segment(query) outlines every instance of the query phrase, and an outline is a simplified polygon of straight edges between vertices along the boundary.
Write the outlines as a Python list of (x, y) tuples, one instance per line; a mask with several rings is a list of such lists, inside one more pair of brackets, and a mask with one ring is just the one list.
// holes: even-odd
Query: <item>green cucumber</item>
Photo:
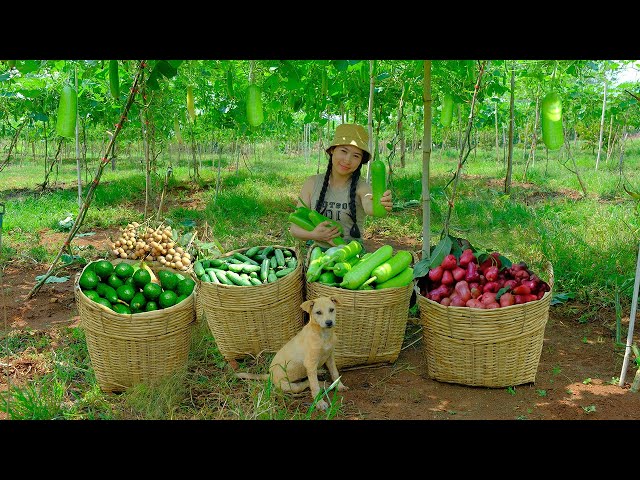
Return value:
[(260, 279), (264, 282), (266, 281), (268, 276), (270, 263), (270, 259), (269, 258), (265, 258), (262, 262), (260, 272)]
[(230, 279), (228, 277), (228, 273), (234, 273), (223, 270), (218, 269), (214, 269), (214, 272), (221, 284), (230, 285), (234, 285), (234, 282)]
[(234, 252), (233, 257), (238, 260), (239, 260), (243, 263), (247, 263), (256, 265), (260, 265), (260, 264), (251, 258), (239, 252)]
[(252, 247), (251, 247), (247, 250), (246, 251), (244, 255), (245, 255), (250, 258), (252, 258), (260, 251), (261, 247), (259, 246), (254, 246)]
[(249, 280), (242, 277), (238, 274), (232, 271), (227, 271), (226, 274), (227, 274), (227, 278), (232, 281), (234, 285), (241, 286), (252, 286), (252, 284)]
[(291, 273), (296, 269), (294, 268), (284, 268), (286, 269), (279, 270), (275, 272), (275, 274), (277, 278), (281, 278)]
[(199, 278), (204, 274), (205, 274), (205, 270), (201, 262), (200, 261), (196, 261), (193, 265), (193, 270), (195, 275)]

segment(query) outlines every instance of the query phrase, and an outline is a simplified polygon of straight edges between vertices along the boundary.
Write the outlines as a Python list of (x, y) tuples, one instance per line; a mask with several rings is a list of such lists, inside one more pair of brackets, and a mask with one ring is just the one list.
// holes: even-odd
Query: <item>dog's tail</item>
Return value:
[(243, 379), (258, 380), (266, 380), (269, 378), (270, 374), (261, 374), (241, 373), (235, 373), (236, 377)]

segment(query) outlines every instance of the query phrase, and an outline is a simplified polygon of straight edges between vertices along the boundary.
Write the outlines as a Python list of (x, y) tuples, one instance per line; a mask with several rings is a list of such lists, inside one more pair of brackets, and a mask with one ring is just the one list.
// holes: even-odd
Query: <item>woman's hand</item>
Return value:
[(387, 212), (391, 212), (393, 205), (392, 198), (392, 194), (391, 190), (386, 190), (380, 199), (380, 203), (383, 205)]
[(333, 244), (332, 240), (340, 235), (339, 229), (330, 222), (328, 221), (324, 221), (319, 224), (316, 227), (313, 231), (314, 240), (321, 242)]

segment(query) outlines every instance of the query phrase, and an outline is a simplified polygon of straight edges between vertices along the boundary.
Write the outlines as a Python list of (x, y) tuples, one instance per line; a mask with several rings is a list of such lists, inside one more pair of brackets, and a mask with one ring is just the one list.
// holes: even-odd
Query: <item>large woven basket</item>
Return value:
[[(257, 355), (263, 352), (276, 352), (291, 338), (301, 330), (304, 320), (304, 312), (300, 306), (303, 301), (302, 263), (298, 248), (275, 245), (276, 248), (293, 250), (298, 264), (294, 271), (274, 282), (255, 286), (234, 286), (200, 281), (192, 274), (198, 285), (198, 294), (196, 304), (196, 318), (206, 320), (220, 352), (227, 361)], [(227, 252), (224, 256), (229, 256), (236, 252), (243, 253), (249, 249), (245, 248)]]
[(488, 310), (464, 307), (446, 307), (423, 296), (417, 291), (417, 302), (420, 312), (420, 322), (423, 327), (423, 343), (429, 377), (439, 381), (473, 386), (496, 387), (512, 386), (534, 382), (541, 354), (553, 287), (553, 270), (550, 262), (546, 267), (551, 289), (539, 300), (522, 304)]
[(363, 366), (376, 363), (395, 362), (401, 350), (408, 318), (410, 300), (413, 288), (412, 283), (405, 287), (376, 290), (351, 290), (328, 286), (315, 281), (306, 284), (306, 299), (312, 299), (322, 296), (339, 296), (340, 304), (337, 309), (335, 330), (338, 339), (334, 352), (337, 367)]
[[(150, 383), (186, 368), (192, 335), (192, 328), (195, 323), (195, 304), (196, 290), (183, 301), (171, 307), (154, 311), (131, 314), (120, 314), (89, 299), (82, 291), (79, 285), (80, 272), (75, 278), (74, 293), (79, 313), (81, 327), (85, 333), (89, 355), (100, 389), (105, 392), (121, 392), (132, 386), (143, 382)], [(146, 262), (154, 272), (160, 269), (169, 269), (156, 262)], [(113, 260), (114, 265), (122, 261), (133, 264), (137, 262), (129, 260)], [(176, 273), (185, 273), (172, 270)]]
[[(409, 307), (414, 281), (405, 287), (376, 290), (352, 290), (324, 285), (318, 282), (307, 282), (305, 277), (306, 299), (312, 299), (322, 296), (338, 296), (341, 303), (337, 310), (335, 331), (338, 339), (334, 352), (337, 367), (353, 367), (381, 363), (394, 363), (399, 355), (403, 342), (409, 314)], [(311, 248), (306, 257), (305, 267), (308, 264)]]

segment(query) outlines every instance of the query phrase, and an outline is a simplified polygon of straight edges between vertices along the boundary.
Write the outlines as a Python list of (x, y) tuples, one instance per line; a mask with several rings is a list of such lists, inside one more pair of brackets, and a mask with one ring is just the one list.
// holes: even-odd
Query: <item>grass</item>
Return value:
[[(589, 322), (600, 308), (629, 311), (640, 227), (637, 202), (622, 190), (622, 182), (634, 191), (640, 191), (640, 141), (628, 142), (622, 177), (616, 163), (602, 164), (596, 172), (592, 153), (573, 150), (588, 195), (583, 196), (576, 176), (563, 166), (560, 152), (550, 152), (548, 161), (540, 154), (528, 170), (525, 184), (521, 149), (516, 149), (510, 193), (504, 194), (505, 165), (496, 162), (492, 149), (470, 156), (458, 186), (451, 218), (451, 234), (467, 238), (475, 247), (499, 251), (514, 261), (525, 260), (534, 270), (543, 271), (547, 261), (553, 265), (555, 291), (590, 307), (580, 313), (580, 322)], [(0, 406), (12, 418), (57, 419), (331, 419), (344, 414), (332, 390), (325, 393), (333, 401), (326, 412), (313, 411), (306, 396), (292, 402), (266, 382), (239, 380), (229, 371), (208, 329), (200, 325), (195, 332), (187, 369), (154, 385), (138, 385), (119, 395), (101, 394), (91, 368), (83, 332), (77, 328), (63, 329), (58, 336), (31, 332), (9, 332), (0, 341), (2, 357), (37, 354), (47, 367), (26, 385), (13, 385), (3, 394)], [(182, 231), (193, 229), (205, 236), (205, 225), (211, 228), (210, 236), (227, 251), (252, 245), (293, 245), (297, 241), (289, 234), (286, 217), (295, 205), (304, 177), (324, 170), (325, 162), (293, 155), (262, 151), (259, 156), (242, 160), (237, 171), (231, 167), (236, 163), (223, 155), (202, 158), (198, 183), (190, 179), (190, 168), (172, 159), (173, 173), (165, 199), (167, 210), (160, 220)], [(5, 204), (1, 242), (0, 263), (50, 263), (57, 253), (39, 245), (43, 230), (66, 231), (58, 222), (78, 212), (75, 162), (66, 159), (46, 192), (38, 192), (35, 186), (44, 179), (41, 167), (25, 162), (8, 165), (1, 174), (0, 201)], [(134, 221), (144, 221), (145, 180), (138, 161), (120, 155), (116, 172), (107, 167), (79, 233), (105, 228), (119, 229)], [(365, 219), (367, 234), (395, 239), (407, 236), (422, 242), (422, 208), (403, 208), (404, 201), (421, 200), (421, 152), (413, 154), (403, 169), (395, 165), (389, 182), (397, 207), (392, 214), (380, 219)], [(431, 221), (430, 243), (437, 243), (447, 215), (451, 176), (457, 165), (456, 151), (435, 151), (430, 165)], [(164, 174), (170, 159), (160, 157), (154, 174), (151, 203), (156, 208)], [(81, 251), (84, 256), (107, 256), (107, 252)], [(89, 163), (89, 173), (97, 169), (97, 160)], [(626, 331), (616, 332), (623, 339)], [(90, 179), (85, 178), (84, 192)]]

